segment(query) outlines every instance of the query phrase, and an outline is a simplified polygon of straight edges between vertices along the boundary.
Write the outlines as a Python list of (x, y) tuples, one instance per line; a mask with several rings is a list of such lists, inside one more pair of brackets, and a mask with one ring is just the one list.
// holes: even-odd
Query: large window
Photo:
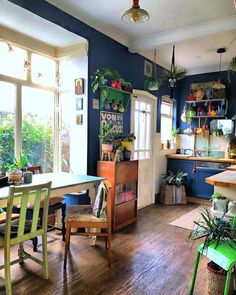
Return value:
[(59, 142), (59, 132), (55, 129), (60, 127), (55, 122), (59, 122), (58, 101), (56, 87), (55, 83), (56, 79), (56, 61), (52, 58), (46, 57), (15, 46), (10, 47), (6, 42), (0, 42), (0, 139), (0, 158), (2, 162), (7, 163), (15, 156), (17, 157), (22, 152), (27, 155), (30, 165), (43, 165), (45, 173), (53, 171), (55, 166), (61, 168), (57, 163), (60, 146), (54, 142)]
[(161, 110), (161, 141), (164, 146), (167, 142), (167, 140), (170, 140), (171, 136), (171, 132), (173, 124), (173, 102), (170, 98), (166, 97), (162, 97)]

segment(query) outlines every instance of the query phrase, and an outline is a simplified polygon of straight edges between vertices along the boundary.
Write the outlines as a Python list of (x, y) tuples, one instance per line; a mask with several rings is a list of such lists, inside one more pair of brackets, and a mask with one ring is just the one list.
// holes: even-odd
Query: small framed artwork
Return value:
[(76, 124), (78, 125), (82, 125), (83, 123), (83, 114), (77, 114), (76, 117)]
[(152, 77), (152, 63), (145, 60), (144, 63), (144, 74), (145, 76)]
[(83, 98), (78, 98), (77, 96), (76, 101), (76, 110), (83, 110)]
[(75, 94), (84, 94), (84, 79), (82, 78), (79, 78), (75, 79)]

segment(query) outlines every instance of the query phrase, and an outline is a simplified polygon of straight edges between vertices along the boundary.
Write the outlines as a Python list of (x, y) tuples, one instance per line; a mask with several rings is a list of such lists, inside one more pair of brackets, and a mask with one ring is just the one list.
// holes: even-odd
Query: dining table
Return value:
[[(89, 190), (89, 195), (91, 199), (92, 204), (95, 197), (96, 190), (100, 183), (106, 178), (100, 177), (87, 175), (83, 175), (64, 172), (54, 172), (56, 173), (51, 173), (37, 174), (33, 175), (32, 179), (32, 183), (28, 184), (23, 184), (25, 183), (20, 184), (21, 186), (34, 185), (40, 184), (45, 182), (52, 181), (51, 192), (50, 197), (53, 197), (66, 194), (78, 192), (85, 190)], [(7, 208), (7, 203), (9, 192), (9, 185), (4, 187), (0, 188), (0, 208)]]

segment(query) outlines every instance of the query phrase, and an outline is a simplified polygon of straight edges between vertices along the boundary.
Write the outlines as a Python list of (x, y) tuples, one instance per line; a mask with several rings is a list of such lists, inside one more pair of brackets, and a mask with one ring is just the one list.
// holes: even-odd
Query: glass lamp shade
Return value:
[(213, 84), (212, 88), (215, 89), (225, 89), (226, 87), (222, 82), (221, 84), (220, 79), (218, 79), (218, 81)]
[(121, 18), (124, 22), (145, 23), (144, 22), (148, 21), (150, 17), (148, 12), (146, 10), (139, 8), (132, 8), (126, 11), (125, 11)]

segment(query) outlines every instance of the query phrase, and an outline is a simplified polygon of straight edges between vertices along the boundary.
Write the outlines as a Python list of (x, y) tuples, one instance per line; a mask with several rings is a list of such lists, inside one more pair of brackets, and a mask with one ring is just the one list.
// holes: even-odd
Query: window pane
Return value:
[(14, 129), (15, 119), (14, 110), (15, 104), (16, 88), (14, 84), (4, 82), (0, 82), (0, 138), (0, 157), (3, 164), (6, 163), (11, 162), (11, 160), (14, 155)]
[(169, 140), (171, 136), (172, 122), (172, 118), (167, 118), (163, 116), (161, 118), (161, 141), (164, 143), (166, 143), (168, 139)]
[(50, 86), (55, 86), (56, 70), (56, 65), (54, 60), (34, 53), (32, 53), (31, 70), (32, 76), (32, 80), (33, 82), (41, 85)]
[(27, 154), (30, 165), (42, 165), (45, 172), (53, 172), (53, 156), (54, 136), (54, 132), (53, 128), (54, 124), (54, 93), (47, 91), (34, 88), (30, 87), (22, 87), (22, 148), (25, 154)]
[(171, 108), (172, 106), (171, 105), (166, 103), (162, 103), (161, 108), (161, 112), (162, 114), (171, 115)]
[(27, 76), (27, 72), (24, 67), (24, 63), (27, 59), (27, 54), (26, 50), (13, 46), (11, 51), (9, 51), (9, 46), (4, 42), (0, 42), (0, 74), (1, 74), (25, 80)]
[(146, 128), (145, 130), (146, 126), (145, 122), (146, 120), (146, 113), (141, 112), (140, 114), (139, 112), (139, 116), (140, 120), (139, 121), (140, 127), (138, 137), (139, 135), (139, 149), (145, 149), (146, 144), (146, 140), (144, 139), (146, 139), (145, 134), (146, 136)]
[(71, 153), (70, 149), (70, 145), (71, 115), (71, 104), (67, 102), (69, 102), (70, 101), (71, 95), (70, 93), (63, 93), (60, 95), (61, 99), (62, 118), (61, 135), (61, 170), (65, 172), (70, 172), (70, 153)]

